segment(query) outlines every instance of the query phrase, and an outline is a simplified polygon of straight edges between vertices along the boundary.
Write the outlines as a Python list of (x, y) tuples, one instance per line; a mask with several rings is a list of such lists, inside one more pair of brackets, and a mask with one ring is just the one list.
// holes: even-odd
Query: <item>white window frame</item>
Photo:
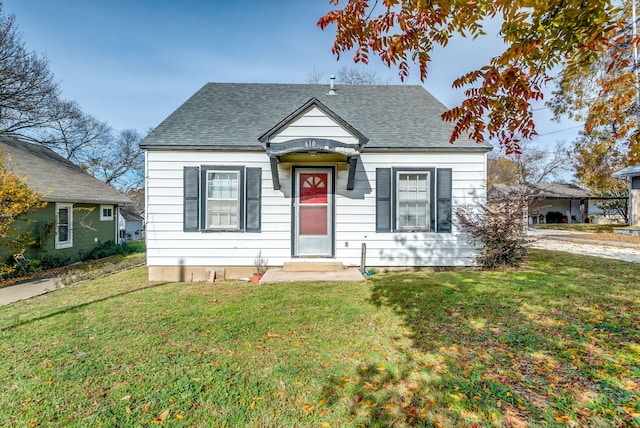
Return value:
[[(56, 222), (55, 233), (55, 249), (60, 249), (69, 248), (73, 247), (73, 203), (56, 203), (55, 208), (55, 218)], [(67, 236), (67, 240), (63, 241), (58, 240), (60, 236), (59, 233), (60, 221), (59, 212), (63, 209), (67, 209), (68, 213)]]
[[(100, 221), (112, 221), (114, 218), (114, 206), (112, 205), (100, 205)], [(111, 213), (109, 216), (105, 216), (104, 213), (105, 209), (109, 209)]]
[[(394, 179), (395, 183), (395, 193), (394, 197), (395, 213), (395, 230), (399, 232), (424, 231), (431, 231), (431, 181), (431, 171), (425, 170), (396, 170)], [(425, 219), (426, 223), (425, 225), (407, 226), (401, 226), (400, 221), (401, 217), (400, 212), (400, 179), (401, 175), (426, 175), (426, 195), (424, 201), (426, 210)]]
[[(205, 223), (205, 230), (220, 231), (237, 231), (241, 229), (241, 200), (244, 196), (242, 187), (241, 172), (240, 170), (207, 169), (206, 174), (204, 198), (205, 205), (204, 209)], [(216, 201), (236, 201), (236, 225), (209, 225), (209, 210), (210, 204)], [(232, 174), (236, 176), (236, 198), (209, 198), (209, 183), (213, 174)]]

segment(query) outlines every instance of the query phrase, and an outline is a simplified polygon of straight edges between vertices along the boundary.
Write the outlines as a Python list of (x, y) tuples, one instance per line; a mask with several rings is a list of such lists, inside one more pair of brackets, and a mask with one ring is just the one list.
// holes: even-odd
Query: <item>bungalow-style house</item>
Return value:
[(640, 165), (633, 165), (617, 172), (611, 175), (615, 178), (626, 179), (629, 187), (629, 201), (628, 205), (629, 209), (629, 226), (640, 227)]
[(259, 251), (270, 267), (290, 265), (297, 262), (337, 264), (374, 267), (463, 266), (473, 265), (479, 252), (457, 226), (452, 213), (456, 207), (486, 201), (486, 154), (492, 147), (465, 139), (449, 144), (452, 126), (440, 118), (446, 108), (420, 86), (336, 86), (332, 85), (208, 83), (169, 116), (140, 143), (146, 151), (146, 244), (150, 280), (206, 280), (211, 272), (223, 272), (227, 279), (250, 275)]
[(547, 223), (583, 223), (587, 221), (590, 210), (594, 212), (594, 207), (590, 207), (589, 200), (596, 198), (595, 194), (574, 184), (562, 183), (538, 183), (514, 186), (501, 183), (496, 183), (489, 191), (489, 198), (501, 198), (516, 195), (526, 195), (530, 200), (528, 216), (530, 224)]
[[(118, 240), (118, 210), (122, 204), (131, 204), (129, 198), (91, 176), (79, 167), (42, 145), (34, 144), (10, 137), (0, 137), (0, 148), (5, 166), (10, 170), (26, 178), (28, 185), (41, 193), (47, 205), (18, 220), (18, 233), (30, 230), (37, 244), (26, 250), (26, 257), (31, 258), (50, 258), (71, 262), (79, 260), (82, 256), (101, 243)], [(9, 254), (2, 254), (3, 259)], [(1, 251), (9, 251), (5, 247)]]

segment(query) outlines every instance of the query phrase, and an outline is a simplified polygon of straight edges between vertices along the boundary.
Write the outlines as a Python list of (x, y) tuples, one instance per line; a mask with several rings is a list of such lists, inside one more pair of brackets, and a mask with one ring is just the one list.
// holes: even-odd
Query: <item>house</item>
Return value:
[(538, 183), (514, 186), (501, 183), (493, 184), (489, 192), (489, 198), (500, 198), (512, 195), (527, 195), (530, 199), (528, 216), (530, 224), (545, 223), (584, 223), (587, 219), (590, 212), (595, 212), (595, 207), (588, 202), (596, 198), (595, 194), (574, 184), (560, 183)]
[(0, 148), (7, 168), (18, 174), (27, 178), (29, 186), (39, 191), (47, 205), (18, 220), (19, 233), (29, 230), (37, 244), (26, 250), (27, 257), (72, 262), (79, 260), (85, 254), (98, 245), (107, 241), (118, 241), (118, 212), (121, 205), (132, 203), (129, 199), (109, 186), (92, 177), (80, 168), (42, 145), (34, 144), (10, 137), (0, 137)]
[(146, 241), (150, 280), (205, 280), (213, 270), (230, 278), (249, 275), (257, 253), (268, 260), (269, 266), (287, 266), (295, 262), (340, 263), (346, 266), (360, 266), (363, 258), (367, 267), (398, 268), (425, 266), (472, 266), (479, 251), (456, 226), (452, 212), (456, 207), (486, 200), (486, 154), (492, 147), (465, 139), (449, 144), (452, 126), (440, 118), (446, 108), (420, 86), (406, 85), (340, 86), (332, 85), (208, 83), (170, 115), (140, 143), (146, 151)]
[(629, 209), (629, 226), (640, 227), (640, 165), (634, 165), (621, 170), (611, 175), (615, 178), (626, 179), (629, 187), (629, 201), (628, 205)]
[(119, 220), (120, 240), (139, 240), (144, 238), (144, 219), (138, 212), (135, 206), (122, 206), (119, 210)]

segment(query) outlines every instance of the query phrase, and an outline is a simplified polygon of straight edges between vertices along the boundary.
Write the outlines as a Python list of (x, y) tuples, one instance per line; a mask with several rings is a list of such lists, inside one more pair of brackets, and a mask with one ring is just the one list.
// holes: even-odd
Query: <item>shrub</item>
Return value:
[(94, 248), (86, 254), (83, 258), (85, 260), (95, 260), (115, 255), (126, 255), (134, 252), (132, 248), (126, 243), (118, 244), (113, 241), (108, 241), (101, 244)]
[(501, 265), (517, 265), (525, 258), (530, 241), (526, 235), (527, 207), (528, 201), (526, 196), (514, 195), (510, 197), (491, 199), (485, 204), (479, 204), (473, 207), (463, 207), (456, 210), (455, 214), (463, 229), (474, 242), (480, 241), (483, 245), (478, 261), (480, 265), (486, 268), (493, 269)]
[(66, 256), (49, 254), (46, 254), (40, 258), (40, 267), (44, 270), (52, 269), (65, 266), (70, 263), (70, 257)]

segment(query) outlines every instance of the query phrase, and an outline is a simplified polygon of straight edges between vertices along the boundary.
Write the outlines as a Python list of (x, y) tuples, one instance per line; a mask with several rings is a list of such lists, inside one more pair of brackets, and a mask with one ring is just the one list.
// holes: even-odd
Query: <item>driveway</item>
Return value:
[(535, 229), (530, 229), (528, 234), (534, 241), (531, 248), (536, 248), (559, 251), (563, 251), (577, 254), (598, 257), (620, 260), (630, 262), (640, 263), (640, 244), (635, 244), (607, 241), (598, 241), (581, 238), (581, 233), (577, 232), (561, 230)]

